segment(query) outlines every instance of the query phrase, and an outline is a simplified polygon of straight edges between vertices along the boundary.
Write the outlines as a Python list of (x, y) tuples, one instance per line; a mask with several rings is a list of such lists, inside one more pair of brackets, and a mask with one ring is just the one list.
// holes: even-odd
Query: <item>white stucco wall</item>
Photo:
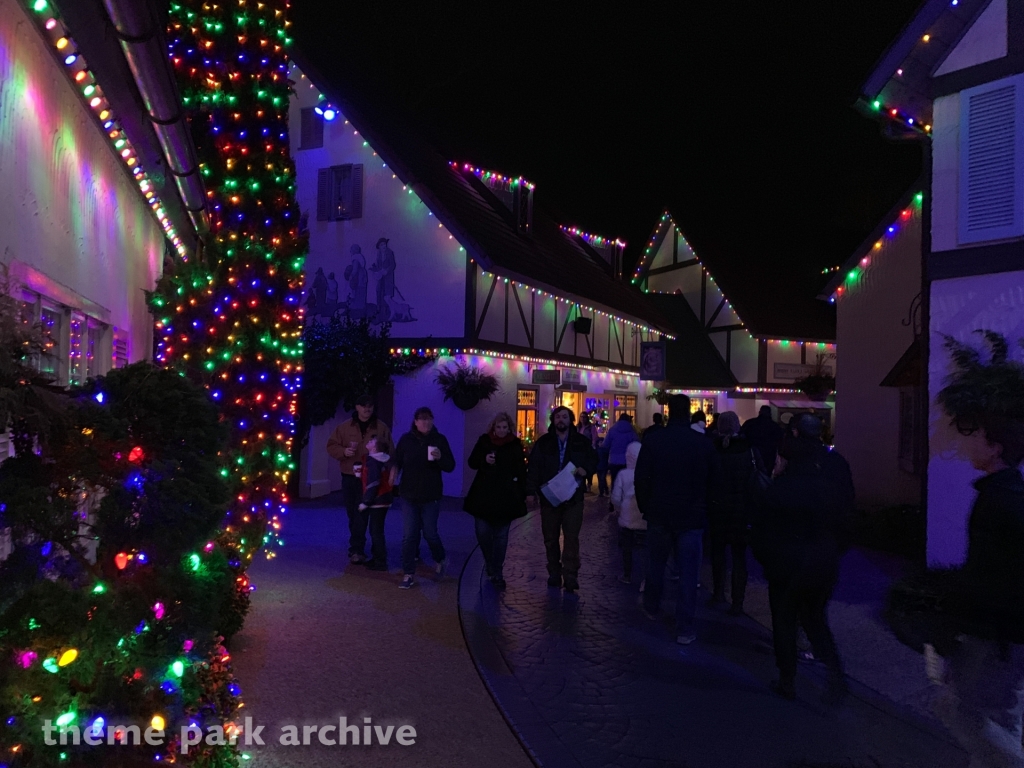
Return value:
[(1022, 353), (1020, 341), (1024, 335), (1024, 270), (937, 281), (931, 284), (930, 358), (928, 372), (930, 405), (929, 424), (928, 506), (928, 534), (927, 551), (929, 563), (937, 566), (960, 563), (965, 555), (967, 517), (976, 494), (970, 483), (979, 475), (965, 458), (959, 435), (949, 424), (949, 418), (936, 403), (936, 396), (952, 369), (949, 356), (943, 346), (944, 334), (979, 347), (981, 338), (973, 332), (978, 329), (992, 330), (1004, 334), (1008, 340), (1012, 355), (1019, 360)]
[(919, 503), (922, 479), (901, 469), (898, 461), (900, 412), (899, 389), (879, 385), (914, 340), (913, 327), (905, 325), (913, 299), (921, 290), (921, 210), (909, 208), (913, 212), (892, 240), (883, 240), (881, 248), (872, 250), (855, 284), (847, 283), (847, 288), (837, 299), (837, 341), (844, 351), (837, 370), (837, 382), (836, 447), (850, 462), (859, 504), (874, 506)]
[(0, 0), (0, 259), (21, 274), (35, 275), (29, 287), (41, 293), (47, 284), (62, 295), (51, 298), (96, 305), (96, 311), (128, 336), (129, 360), (148, 359), (152, 353), (152, 319), (146, 307), (143, 290), (152, 290), (162, 269), (164, 234), (103, 132), (38, 33), (23, 4), (15, 0)]
[(1008, 48), (1008, 33), (1007, 0), (992, 0), (937, 69), (935, 75), (940, 76), (1006, 56)]
[[(338, 285), (339, 302), (344, 304), (353, 290), (344, 274), (356, 258), (355, 249), (361, 254), (367, 276), (365, 303), (376, 305), (378, 272), (373, 269), (378, 254), (377, 244), (383, 237), (394, 255), (395, 300), (409, 307), (408, 319), (392, 319), (391, 338), (463, 337), (465, 326), (465, 288), (467, 255), (455, 238), (437, 221), (428, 207), (393, 173), (341, 113), (334, 121), (325, 122), (323, 148), (301, 149), (301, 109), (318, 104), (319, 92), (293, 68), (293, 77), (298, 80), (290, 111), (291, 148), (296, 167), (297, 201), (310, 229), (309, 252), (305, 263), (307, 298), (319, 270), (326, 279), (332, 272)], [(348, 163), (364, 165), (362, 217), (342, 221), (317, 221), (318, 170)], [(330, 307), (325, 316), (333, 315), (335, 308)]]

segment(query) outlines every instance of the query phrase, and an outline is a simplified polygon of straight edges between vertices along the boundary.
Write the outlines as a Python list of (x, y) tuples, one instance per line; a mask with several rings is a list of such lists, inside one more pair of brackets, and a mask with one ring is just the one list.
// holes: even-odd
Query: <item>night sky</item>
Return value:
[(292, 10), (296, 45), (323, 71), (343, 72), (357, 89), (371, 89), (412, 119), (448, 157), (536, 182), (536, 200), (564, 223), (628, 241), (627, 266), (634, 264), (662, 209), (670, 207), (697, 254), (704, 256), (735, 305), (787, 313), (816, 293), (826, 280), (821, 268), (842, 263), (921, 173), (921, 151), (917, 143), (886, 140), (877, 124), (853, 110), (860, 83), (918, 6), (918, 0), (763, 2), (569, 4), (550, 2), (537, 6), (493, 2), (465, 4), (296, 0)]

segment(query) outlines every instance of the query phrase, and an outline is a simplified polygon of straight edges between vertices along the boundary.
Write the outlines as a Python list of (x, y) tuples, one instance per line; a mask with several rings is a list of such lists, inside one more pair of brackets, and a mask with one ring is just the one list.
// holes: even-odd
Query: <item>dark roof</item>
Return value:
[(923, 177), (915, 182), (911, 187), (887, 213), (876, 227), (840, 266), (838, 270), (818, 295), (818, 299), (829, 301), (837, 289), (863, 258), (870, 253), (876, 243), (882, 240), (891, 226), (896, 226), (901, 213), (910, 207), (923, 193), (927, 180)]
[[(836, 315), (834, 306), (817, 300), (815, 294), (816, 286), (800, 285), (789, 291), (780, 292), (769, 300), (765, 301), (763, 285), (743, 277), (746, 270), (741, 263), (730, 264), (728, 257), (705, 248), (687, 237), (687, 241), (703, 266), (712, 277), (749, 332), (756, 337), (812, 341), (834, 342), (836, 337)], [(680, 218), (668, 210), (670, 217), (682, 234), (685, 230)], [(774, 258), (785, 258), (784, 254), (777, 254)], [(644, 264), (642, 275), (650, 265)], [(648, 298), (654, 298), (657, 294), (648, 294)]]
[(901, 33), (879, 60), (861, 88), (860, 108), (887, 121), (902, 132), (921, 132), (932, 123), (932, 101), (931, 90), (933, 73), (977, 18), (989, 4), (990, 0), (925, 0)]
[[(671, 325), (640, 292), (615, 279), (606, 263), (577, 237), (563, 232), (544, 205), (542, 188), (534, 191), (533, 219), (530, 236), (517, 233), (509, 211), (463, 164), (473, 158), (446, 158), (424, 138), (425, 131), (417, 131), (412, 120), (382, 93), (364, 91), (347, 81), (344, 73), (333, 69), (329, 75), (319, 71), (307, 53), (294, 51), (292, 58), (314, 85), (336, 106), (405, 184), (410, 186), (485, 270), (499, 272), (503, 277), (518, 278), (532, 286), (572, 294), (649, 323), (652, 327), (671, 334)], [(487, 169), (510, 175), (510, 169)]]
[(669, 294), (651, 294), (647, 296), (663, 314), (670, 318), (677, 332), (676, 339), (667, 342), (667, 369), (669, 385), (674, 388), (693, 389), (728, 389), (736, 386), (737, 382), (703, 327), (684, 296)]

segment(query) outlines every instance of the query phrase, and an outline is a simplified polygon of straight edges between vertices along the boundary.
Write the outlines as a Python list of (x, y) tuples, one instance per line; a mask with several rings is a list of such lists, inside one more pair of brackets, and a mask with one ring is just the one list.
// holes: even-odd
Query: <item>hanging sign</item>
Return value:
[(532, 372), (532, 384), (553, 384), (557, 386), (561, 383), (561, 373), (560, 369), (534, 369)]
[(580, 384), (582, 380), (582, 373), (581, 369), (573, 369), (563, 369), (561, 372), (561, 379), (563, 384)]

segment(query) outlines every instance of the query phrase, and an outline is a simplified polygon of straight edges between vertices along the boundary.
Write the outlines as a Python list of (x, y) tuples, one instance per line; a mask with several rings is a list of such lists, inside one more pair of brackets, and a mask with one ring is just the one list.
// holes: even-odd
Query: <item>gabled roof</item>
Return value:
[(931, 82), (936, 70), (992, 0), (925, 0), (899, 36), (880, 59), (863, 85), (858, 106), (865, 111), (885, 119), (905, 133), (930, 134), (932, 120)]
[(922, 205), (925, 179), (921, 178), (913, 185), (887, 213), (882, 219), (880, 223), (843, 263), (818, 296), (820, 300), (830, 301), (836, 292), (854, 271), (863, 259), (883, 241), (896, 235), (900, 231), (902, 219), (909, 218), (913, 205)]
[(676, 339), (668, 343), (667, 372), (669, 385), (686, 389), (729, 389), (737, 386), (737, 381), (707, 334), (684, 296), (669, 294), (651, 294), (648, 298), (671, 320), (678, 333)]
[[(683, 235), (683, 240), (694, 257), (726, 299), (727, 305), (738, 317), (749, 333), (760, 338), (834, 342), (836, 336), (834, 308), (817, 301), (811, 291), (805, 295), (798, 291), (779, 294), (777, 300), (767, 307), (763, 301), (752, 301), (749, 292), (763, 291), (763, 287), (729, 278), (729, 270), (721, 268), (722, 259), (696, 249)], [(666, 209), (646, 244), (644, 253), (633, 274), (635, 282), (640, 282), (647, 273), (667, 231), (666, 222), (674, 226), (682, 236), (683, 230), (678, 223), (680, 219)], [(725, 283), (721, 280), (722, 272), (727, 275)], [(648, 294), (649, 299), (656, 294)], [(700, 321), (695, 317), (698, 326)]]
[(535, 193), (531, 231), (528, 236), (517, 232), (509, 210), (481, 184), (462, 158), (446, 158), (413, 128), (411, 121), (379, 94), (369, 95), (349, 83), (342, 72), (334, 71), (326, 76), (309, 57), (295, 50), (292, 57), (304, 74), (344, 115), (405, 184), (411, 187), (484, 269), (526, 282), (536, 287), (581, 297), (641, 320), (670, 335), (672, 326), (641, 293), (614, 279), (601, 259), (574, 234), (565, 232), (545, 208), (542, 189)]

